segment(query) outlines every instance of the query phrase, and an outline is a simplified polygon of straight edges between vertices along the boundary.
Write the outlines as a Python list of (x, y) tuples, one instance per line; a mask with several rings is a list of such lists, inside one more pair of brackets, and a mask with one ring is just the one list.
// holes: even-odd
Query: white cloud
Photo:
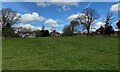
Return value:
[(102, 26), (104, 26), (106, 24), (102, 22), (96, 22), (96, 23), (91, 25), (90, 27), (90, 31), (94, 32), (95, 31)]
[(67, 19), (71, 21), (75, 19), (79, 16), (83, 15), (84, 14), (76, 13), (78, 14), (73, 14), (67, 17)]
[(71, 0), (64, 2), (62, 2), (59, 0), (55, 2), (53, 1), (51, 1), (51, 4), (59, 6), (78, 6), (79, 4), (79, 2), (68, 2)]
[(53, 27), (57, 27), (58, 25), (57, 21), (56, 21), (52, 19), (48, 19), (45, 21), (45, 25), (46, 24)]
[(34, 30), (36, 28), (34, 26), (30, 24), (25, 24), (21, 23), (16, 25), (15, 25), (12, 27), (21, 28), (21, 27), (24, 28)]
[(99, 28), (100, 28), (100, 27), (105, 25), (106, 24), (102, 22), (98, 22), (94, 25)]
[(38, 27), (37, 26), (37, 30), (42, 30), (42, 26)]
[(49, 31), (50, 32), (52, 32), (57, 29), (54, 27), (49, 27), (45, 29)]
[(47, 19), (44, 23), (49, 26), (51, 27), (55, 27), (59, 28), (60, 27), (64, 27), (64, 24), (59, 24), (58, 21), (60, 20), (56, 19), (56, 20), (51, 19)]
[(64, 27), (66, 25), (62, 24), (59, 24), (59, 27)]
[(114, 12), (116, 12), (120, 11), (120, 10), (119, 6), (120, 8), (120, 3), (116, 4), (115, 4), (111, 6), (110, 10)]
[(49, 3), (45, 2), (38, 2), (35, 4), (39, 5), (37, 6), (46, 7), (50, 5)]
[(117, 28), (115, 28), (114, 31), (119, 31), (119, 29)]
[(62, 8), (64, 11), (71, 10), (70, 7), (64, 6), (62, 6)]
[(37, 2), (36, 4), (39, 6), (43, 7), (47, 7), (51, 5), (54, 5), (62, 7), (63, 6), (78, 6), (80, 4), (77, 2), (61, 2), (57, 1), (59, 2), (55, 1), (57, 2)]
[(74, 14), (70, 15), (67, 19), (71, 21), (78, 17), (79, 14)]
[(32, 25), (28, 24), (24, 25), (21, 27), (33, 29), (36, 28)]
[(40, 15), (36, 12), (31, 13), (33, 14), (21, 14), (21, 20), (19, 21), (23, 22), (27, 22), (25, 23), (29, 22), (42, 21), (46, 20), (45, 19), (43, 16), (38, 16)]
[(57, 31), (62, 34), (64, 32), (62, 31)]
[(51, 5), (55, 5), (61, 7), (61, 9), (63, 9), (65, 11), (70, 10), (71, 5), (72, 6), (77, 7), (79, 4), (79, 2), (61, 2), (61, 0), (49, 0), (49, 2), (37, 2), (36, 4), (41, 7), (47, 7)]

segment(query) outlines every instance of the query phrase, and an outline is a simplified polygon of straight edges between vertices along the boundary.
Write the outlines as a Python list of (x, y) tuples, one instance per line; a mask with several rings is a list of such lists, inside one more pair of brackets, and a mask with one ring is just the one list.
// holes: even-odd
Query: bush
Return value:
[(70, 28), (72, 27), (67, 26), (66, 27), (65, 26), (63, 30), (64, 34), (63, 32), (64, 36), (73, 36), (74, 34), (72, 29)]
[(47, 30), (42, 30), (40, 31), (39, 30), (35, 31), (36, 33), (36, 37), (45, 37), (50, 36), (49, 33), (49, 31)]
[(6, 38), (11, 38), (18, 37), (17, 33), (16, 35), (13, 29), (12, 28), (4, 27), (2, 29), (2, 36)]
[(114, 33), (114, 30), (112, 26), (106, 26), (104, 30), (105, 35), (112, 36), (110, 35)]

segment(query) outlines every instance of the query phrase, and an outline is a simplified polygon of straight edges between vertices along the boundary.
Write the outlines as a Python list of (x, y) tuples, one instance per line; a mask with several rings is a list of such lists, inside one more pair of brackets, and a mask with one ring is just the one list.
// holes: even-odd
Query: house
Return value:
[(62, 35), (58, 32), (52, 32), (51, 31), (50, 36), (54, 37), (58, 37)]
[(120, 36), (120, 31), (115, 31), (113, 35), (116, 36)]
[(27, 37), (32, 38), (36, 37), (36, 36), (35, 32), (20, 32), (18, 33), (19, 37), (26, 38)]

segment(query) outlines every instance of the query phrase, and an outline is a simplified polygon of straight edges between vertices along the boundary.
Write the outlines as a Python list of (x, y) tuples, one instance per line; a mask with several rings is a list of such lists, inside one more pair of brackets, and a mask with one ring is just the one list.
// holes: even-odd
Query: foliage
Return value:
[(111, 25), (115, 20), (115, 18), (114, 18), (112, 13), (107, 13), (105, 17), (105, 26), (104, 27), (102, 26), (98, 29), (96, 30), (99, 31), (101, 35), (106, 35), (111, 36), (112, 33), (113, 35), (114, 31), (114, 30), (112, 26)]
[(9, 38), (18, 37), (17, 33), (16, 35), (13, 29), (8, 27), (3, 27), (2, 30), (2, 36), (6, 38)]
[(102, 26), (96, 30), (96, 32), (100, 32), (101, 35), (106, 35), (111, 36), (112, 33), (113, 35), (114, 31), (114, 30), (112, 26), (108, 26), (104, 27)]
[(42, 30), (40, 31), (41, 37), (45, 37), (49, 36), (49, 31), (47, 30)]
[(110, 35), (114, 33), (114, 30), (112, 26), (106, 26), (104, 30), (105, 35), (112, 36)]
[(0, 37), (2, 37), (2, 30), (0, 30)]
[(46, 36), (50, 36), (49, 33), (49, 31), (48, 30), (44, 30), (44, 35), (42, 36), (48, 37)]
[(71, 27), (69, 26), (65, 26), (63, 30), (64, 36), (73, 36), (74, 33)]
[(96, 32), (100, 32), (101, 35), (104, 35), (104, 30), (106, 29), (102, 26), (96, 30)]
[(104, 31), (105, 29), (102, 25), (100, 28), (100, 34), (103, 35), (104, 35)]
[(110, 36), (112, 36), (110, 35), (114, 33), (114, 30), (112, 26), (111, 25), (115, 20), (115, 18), (114, 18), (112, 13), (107, 13), (105, 17), (105, 21), (104, 34)]
[(47, 30), (40, 30), (42, 31), (36, 30), (35, 33), (36, 33), (36, 37), (45, 37), (49, 36), (49, 31)]
[(33, 31), (36, 33), (36, 37), (40, 37), (41, 35), (40, 31), (39, 30), (35, 30), (37, 31)]

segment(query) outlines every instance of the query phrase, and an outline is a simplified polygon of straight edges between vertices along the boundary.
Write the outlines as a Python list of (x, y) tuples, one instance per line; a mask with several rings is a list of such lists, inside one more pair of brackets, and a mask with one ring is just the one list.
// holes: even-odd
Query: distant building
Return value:
[(58, 37), (62, 35), (58, 32), (52, 32), (51, 31), (50, 36), (54, 37)]
[(19, 33), (19, 37), (26, 38), (27, 37), (32, 38), (36, 37), (36, 33), (32, 32), (19, 32), (18, 35)]
[(115, 31), (113, 35), (116, 36), (120, 36), (120, 31)]

